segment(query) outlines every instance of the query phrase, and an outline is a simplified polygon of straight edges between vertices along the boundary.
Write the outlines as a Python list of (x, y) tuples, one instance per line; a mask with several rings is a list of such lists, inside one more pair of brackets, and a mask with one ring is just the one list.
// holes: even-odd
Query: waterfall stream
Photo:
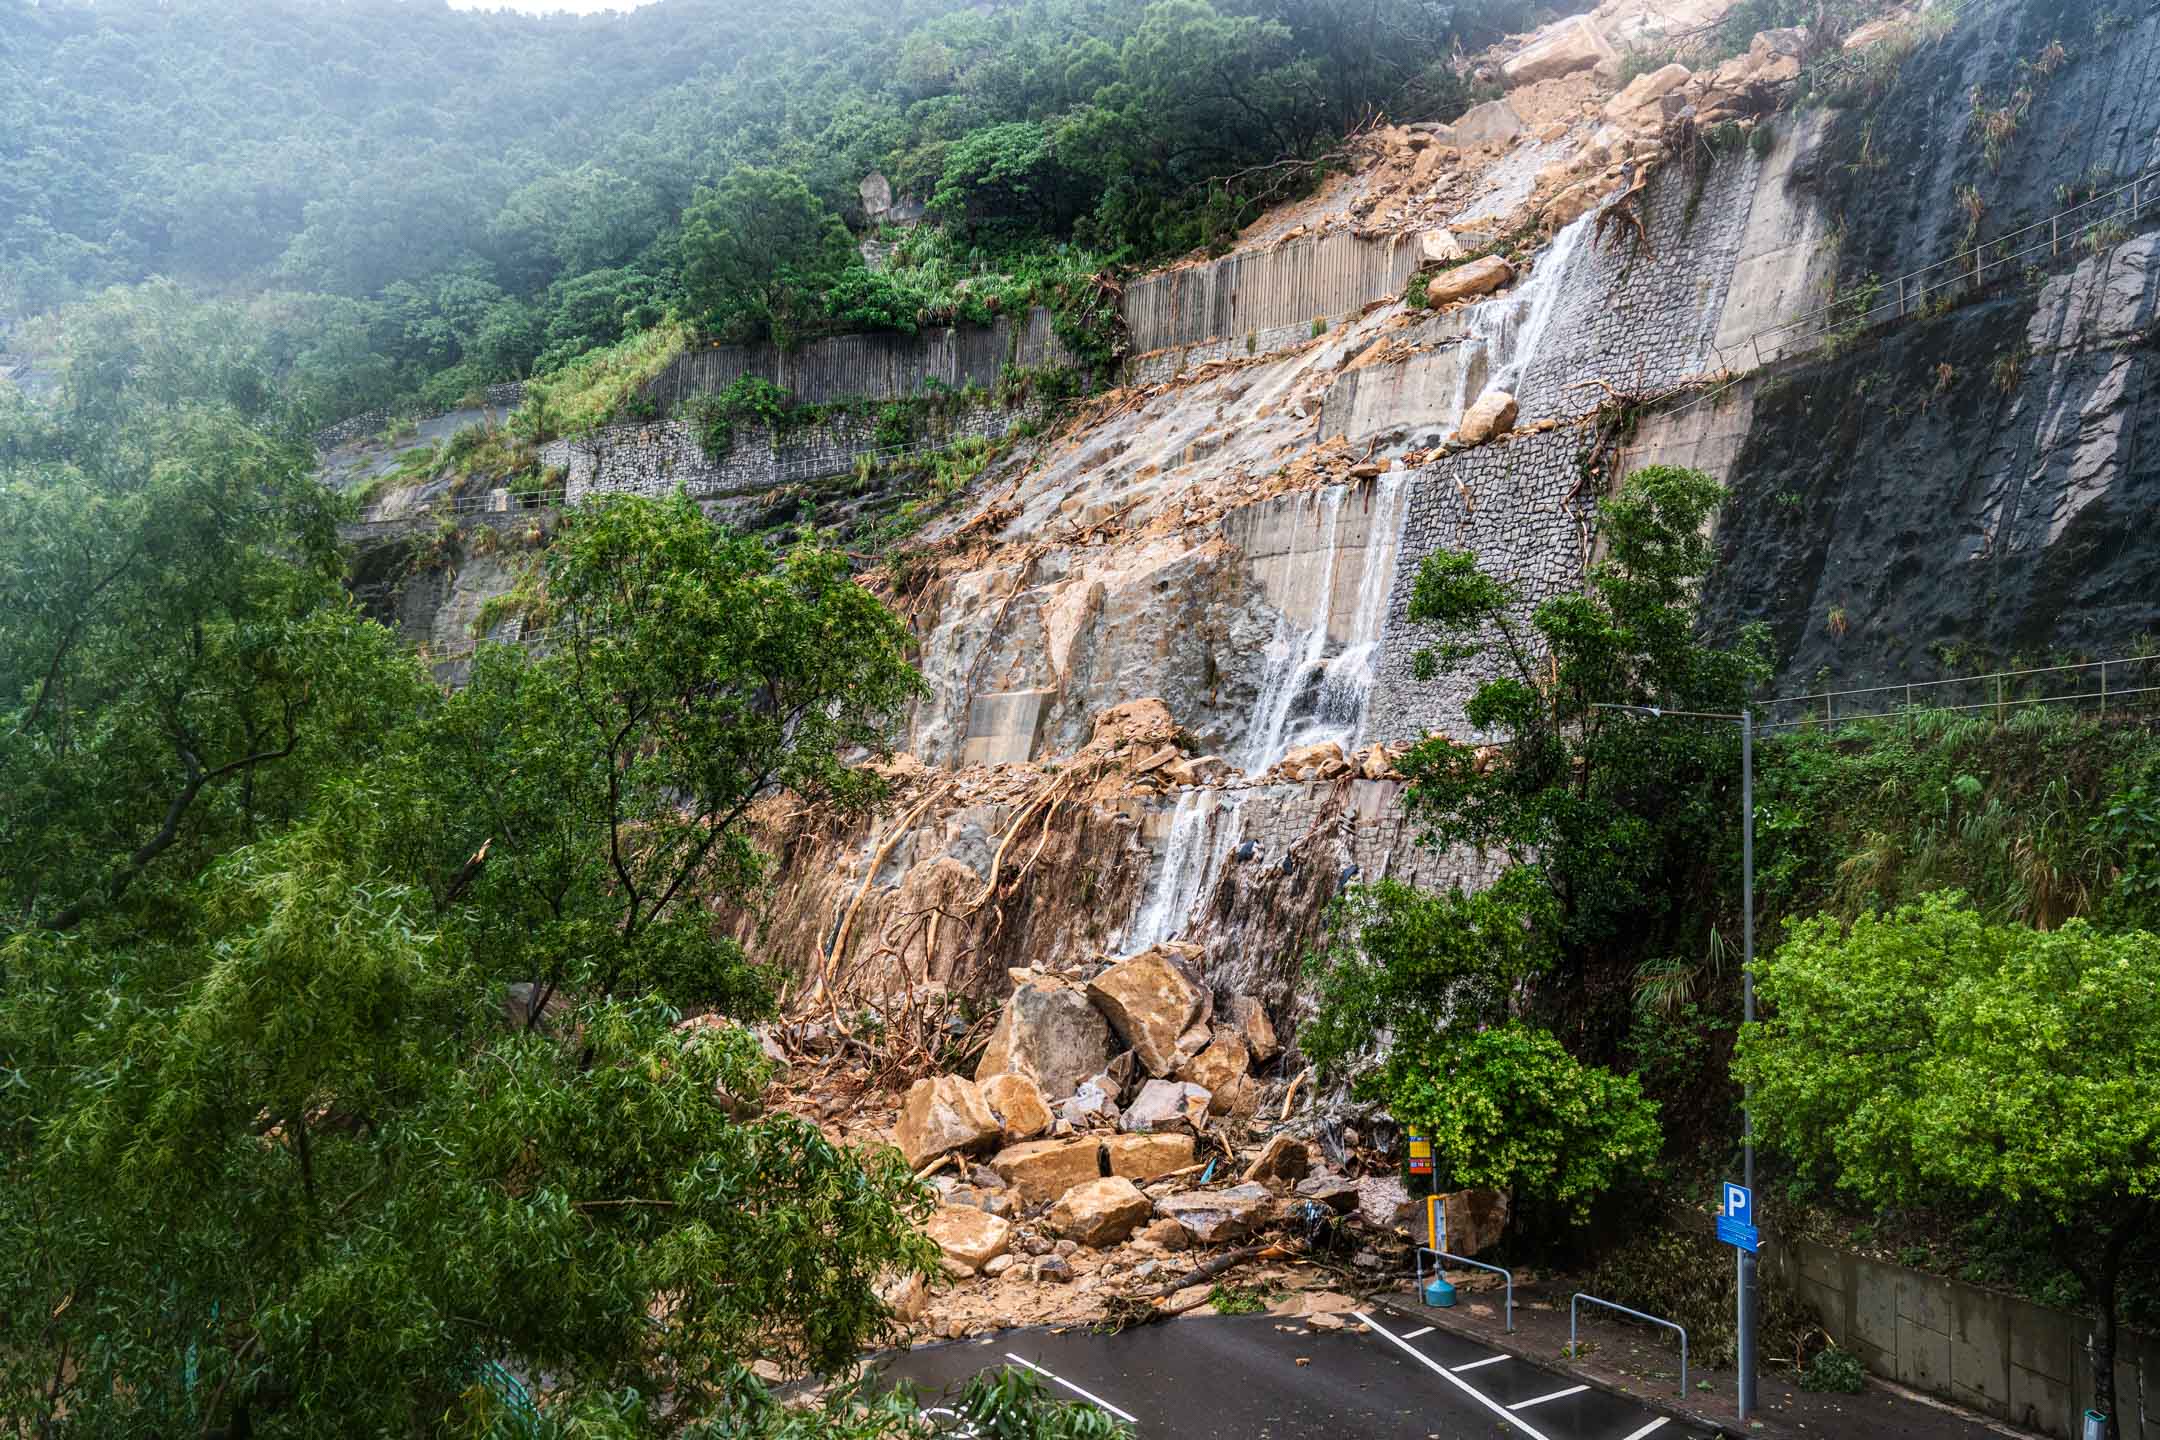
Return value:
[[(1335, 486), (1297, 498), (1296, 533), (1315, 533), (1312, 548), (1299, 551), (1284, 584), (1286, 594), (1310, 596), (1310, 615), (1302, 621), (1282, 613), (1266, 653), (1261, 685), (1237, 764), (1249, 776), (1260, 776), (1297, 748), (1333, 740), (1349, 752), (1360, 740), (1375, 681), (1409, 491), (1408, 472), (1392, 468), (1373, 481), (1360, 507), (1353, 486)], [(1121, 949), (1130, 954), (1185, 933), (1195, 907), (1211, 894), (1241, 837), (1241, 798), (1230, 792), (1199, 789), (1180, 794), (1160, 859)], [(1357, 595), (1341, 645), (1329, 653), (1339, 567), (1357, 567)], [(1362, 548), (1346, 547), (1343, 527), (1363, 519), (1366, 529)]]
[(1469, 390), (1473, 367), (1467, 355), (1458, 370), (1455, 406), (1458, 419), (1485, 390), (1500, 390), (1516, 395), (1531, 360), (1537, 355), (1564, 287), (1563, 281), (1595, 217), (1587, 214), (1559, 231), (1546, 251), (1537, 260), (1528, 279), (1506, 293), (1462, 312), (1469, 330), (1463, 346), (1478, 346), (1484, 356), (1483, 385), (1475, 394)]

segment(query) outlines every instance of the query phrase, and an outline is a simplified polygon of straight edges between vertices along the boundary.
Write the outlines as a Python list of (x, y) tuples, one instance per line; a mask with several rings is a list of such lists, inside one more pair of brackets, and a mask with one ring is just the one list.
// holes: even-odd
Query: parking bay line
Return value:
[(1408, 1333), (1403, 1338), (1407, 1340), (1415, 1340), (1433, 1332), (1436, 1327), (1428, 1326)]
[(1623, 1440), (1643, 1440), (1654, 1432), (1664, 1427), (1669, 1422), (1669, 1417), (1660, 1416), (1629, 1435)]
[(1456, 1374), (1505, 1361), (1514, 1357), (1507, 1354), (1499, 1354), (1457, 1366), (1451, 1367)]
[(1366, 1313), (1352, 1312), (1369, 1330), (1392, 1343), (1477, 1402), (1498, 1418), (1534, 1440), (1550, 1440), (1520, 1416), (1511, 1413), (1405, 1341), (1380, 1326)]
[(1011, 1352), (1005, 1352), (1005, 1358), (1021, 1365), (1041, 1375), (1130, 1424), (1139, 1425), (1137, 1417), (1046, 1369)]
[(1579, 1384), (1553, 1392), (1518, 1402), (1505, 1407), (1511, 1412), (1523, 1410), (1585, 1392), (1590, 1388), (1587, 1384)]

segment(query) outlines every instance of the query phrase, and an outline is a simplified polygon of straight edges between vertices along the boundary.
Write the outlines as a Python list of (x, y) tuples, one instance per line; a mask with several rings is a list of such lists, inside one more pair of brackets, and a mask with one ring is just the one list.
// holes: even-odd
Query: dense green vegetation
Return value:
[[(1218, 239), (1313, 170), (1279, 160), (1317, 160), (1374, 109), (1407, 119), (1459, 104), (1464, 90), (1448, 55), (1520, 19), (1513, 0), (1053, 0), (989, 9), (953, 0), (870, 7), (855, 0), (664, 0), (626, 15), (543, 19), (364, 0), (193, 0), (181, 6), (5, 2), (1, 58), (0, 317), (29, 315), (102, 286), (158, 275), (249, 303), (249, 325), (277, 341), (320, 420), (417, 393), (445, 405), (478, 382), (551, 368), (672, 316), (732, 338), (914, 326), (1004, 302), (1081, 303), (1079, 276)], [(866, 268), (845, 228), (866, 226), (856, 184), (875, 169), (939, 221), (884, 271)]]
[[(1599, 511), (1607, 552), (1584, 591), (1529, 608), (1466, 553), (1438, 553), (1420, 567), (1411, 615), (1437, 627), (1425, 673), (1469, 665), (1488, 675), (1467, 710), (1493, 747), (1430, 738), (1409, 755), (1409, 806), (1430, 843), (1473, 846), (1505, 863), (1495, 884), (1473, 893), (1426, 894), (1391, 881), (1349, 892), (1326, 950), (1311, 961), (1319, 1012), (1298, 1034), (1309, 1056), (1434, 1140), (1441, 1184), (1500, 1184), (1577, 1220), (1601, 1197), (1636, 1214), (1627, 1242), (1595, 1255), (1595, 1280), (1682, 1318), (1713, 1357), (1732, 1346), (1730, 1286), (1707, 1283), (1717, 1249), (1685, 1221), (1735, 1160), (1740, 1082), (1729, 1067), (1740, 1022), (1739, 733), (1736, 718), (1770, 673), (1760, 634), (1714, 645), (1695, 631), (1688, 598), (1710, 562), (1703, 525), (1721, 496), (1705, 476), (1655, 467), (1638, 472)], [(1966, 714), (1939, 712), (1760, 736), (1755, 749), (1759, 967), (1766, 1025), (1747, 1045), (1741, 1072), (1755, 1080), (1769, 1222), (2098, 1312), (2106, 1323), (2153, 1316), (2160, 1248), (2149, 1214), (2155, 1146), (2148, 1008), (2160, 974), (2160, 740), (2146, 715), (2040, 706)], [(1581, 1253), (1581, 1229), (1519, 1225), (1516, 1240), (1555, 1258)], [(1786, 1297), (1770, 1297), (1765, 1333), (1794, 1339), (1808, 1322)]]
[[(0, 1407), (29, 1428), (75, 1434), (875, 1436), (920, 1430), (905, 1401), (851, 1394), (824, 1411), (782, 1412), (748, 1367), (830, 1371), (888, 1330), (879, 1282), (938, 1269), (917, 1222), (930, 1201), (894, 1152), (857, 1153), (760, 1104), (770, 1067), (742, 1022), (770, 1013), (773, 981), (712, 925), (704, 904), (757, 886), (764, 866), (744, 827), (750, 806), (782, 790), (846, 811), (879, 798), (855, 757), (873, 752), (918, 688), (900, 622), (853, 581), (847, 557), (806, 541), (783, 550), (710, 526), (692, 504), (624, 498), (569, 514), (542, 561), (550, 650), (485, 649), (464, 689), (442, 692), (390, 631), (363, 619), (342, 592), (330, 497), (257, 355), (218, 331), (217, 316), (157, 292), (108, 298), (89, 314), (54, 406), (0, 409), (0, 1070)], [(1103, 1427), (1013, 1387), (982, 1397), (1015, 1435), (1099, 1437)], [(513, 1375), (547, 1378), (538, 1431), (515, 1424)]]
[(1886, 1206), (1925, 1205), (1942, 1199), (2028, 1209), (2045, 1217), (2047, 1240), (2060, 1262), (2077, 1274), (2100, 1322), (2093, 1342), (2097, 1408), (2115, 1422), (2113, 1363), (2121, 1271), (2132, 1246), (2151, 1235), (2160, 1178), (2160, 937), (2141, 929), (2109, 933), (2076, 919), (2053, 931), (1985, 921), (1954, 892), (1939, 892), (1887, 914), (1867, 913), (1848, 926), (1828, 915), (1795, 925), (1775, 954), (1757, 966), (1768, 1018), (1741, 1038), (1736, 1069), (1756, 1086), (1756, 1112), (1766, 1140), (1864, 1199)]

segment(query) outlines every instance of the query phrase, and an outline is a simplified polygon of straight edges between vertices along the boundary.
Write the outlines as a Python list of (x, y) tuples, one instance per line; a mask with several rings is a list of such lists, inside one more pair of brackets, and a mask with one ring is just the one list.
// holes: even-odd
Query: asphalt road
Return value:
[(1300, 1322), (1262, 1315), (1187, 1319), (1104, 1335), (1031, 1329), (891, 1354), (879, 1363), (886, 1375), (915, 1383), (927, 1397), (947, 1391), (983, 1369), (1019, 1363), (1036, 1369), (1051, 1392), (1092, 1402), (1128, 1421), (1138, 1437), (1175, 1436), (1182, 1440), (1299, 1440), (1353, 1436), (1381, 1440), (1475, 1440), (1503, 1436), (1533, 1440), (1702, 1440), (1714, 1433), (1472, 1342), (1425, 1326), (1411, 1317), (1380, 1309), (1349, 1317), (1341, 1332), (1311, 1331)]

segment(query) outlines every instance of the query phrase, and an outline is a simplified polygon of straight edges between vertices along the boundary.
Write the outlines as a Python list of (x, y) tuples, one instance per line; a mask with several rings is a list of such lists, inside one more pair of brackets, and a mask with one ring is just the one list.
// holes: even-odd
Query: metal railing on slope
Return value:
[[(1986, 286), (2023, 273), (2016, 263), (2043, 254), (2056, 259), (2110, 225), (2121, 225), (2126, 232), (2148, 216), (2160, 216), (2160, 167), (2153, 167), (2122, 184), (1981, 245), (1833, 301), (1803, 315), (1757, 331), (1726, 346), (1711, 345), (1715, 374), (1727, 378), (1660, 413), (1674, 417), (1716, 400), (1768, 363), (1815, 341), (1842, 333), (1856, 335), (1876, 326), (1923, 314), (1954, 290), (1973, 296)], [(1745, 351), (1755, 361), (1748, 371), (1735, 371), (1732, 362)], [(1768, 360), (1762, 353), (1766, 342), (1773, 348)]]
[[(2093, 705), (2102, 716), (2114, 710), (2145, 709), (2160, 701), (2160, 655), (2130, 656), (1929, 681), (1841, 689), (1772, 698), (1757, 703), (1766, 713), (1763, 732), (1829, 726), (1866, 720), (1908, 718), (1922, 711), (2007, 713), (2027, 707), (2052, 704)], [(1959, 687), (1966, 688), (1968, 698), (1954, 696)]]

